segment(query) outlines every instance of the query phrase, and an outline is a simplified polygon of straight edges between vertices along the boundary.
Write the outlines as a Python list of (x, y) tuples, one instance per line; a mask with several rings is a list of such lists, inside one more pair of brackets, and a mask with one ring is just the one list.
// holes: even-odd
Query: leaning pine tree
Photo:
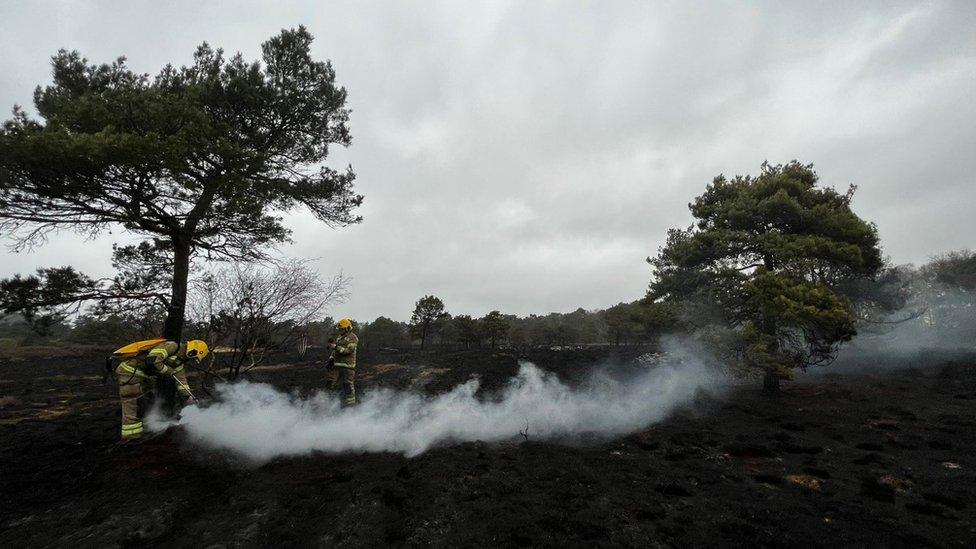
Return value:
[(650, 262), (654, 270), (648, 296), (652, 300), (678, 303), (707, 302), (719, 311), (721, 322), (739, 334), (741, 355), (747, 364), (764, 371), (764, 388), (777, 391), (780, 379), (789, 379), (793, 369), (829, 362), (835, 357), (838, 345), (854, 336), (856, 319), (851, 302), (835, 289), (854, 278), (875, 276), (883, 265), (876, 226), (859, 218), (851, 209), (853, 186), (844, 194), (817, 185), (818, 177), (811, 166), (794, 162), (784, 165), (763, 165), (759, 176), (717, 177), (689, 207), (697, 222), (686, 230), (670, 229), (667, 243)]
[(122, 249), (121, 257), (150, 255), (151, 276), (97, 281), (68, 269), (40, 269), (39, 276), (15, 277), (0, 284), (0, 304), (8, 313), (18, 309), (35, 315), (73, 300), (158, 298), (167, 313), (162, 335), (178, 340), (184, 323), (188, 278), (193, 260), (200, 257), (249, 261), (262, 258), (268, 245), (288, 240), (289, 232), (282, 224), (282, 213), (304, 205), (315, 217), (333, 227), (361, 221), (351, 213), (363, 200), (354, 192), (352, 168), (338, 171), (322, 166), (332, 144), (350, 144), (345, 89), (336, 85), (332, 65), (311, 59), (312, 36), (302, 27), (283, 32), (262, 44), (263, 62), (248, 62), (239, 54), (228, 59), (205, 43), (197, 49), (192, 65), (177, 68), (167, 65), (155, 77), (130, 71), (123, 57), (110, 64), (91, 65), (76, 52), (60, 51), (53, 59), (53, 84), (35, 91), (34, 103), (41, 120), (33, 119), (17, 108), (0, 131), (0, 232), (27, 247), (41, 243), (49, 232), (70, 228), (90, 237), (118, 227), (145, 240), (140, 246)]

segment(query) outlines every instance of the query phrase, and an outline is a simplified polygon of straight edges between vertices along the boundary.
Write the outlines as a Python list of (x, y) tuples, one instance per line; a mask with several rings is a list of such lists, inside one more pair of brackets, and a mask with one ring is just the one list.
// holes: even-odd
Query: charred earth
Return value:
[[(98, 356), (3, 361), (0, 374), (0, 546), (117, 546), (244, 547), (422, 545), (672, 546), (725, 545), (800, 546), (974, 546), (976, 536), (976, 359), (926, 361), (921, 357), (908, 368), (843, 369), (839, 373), (803, 376), (776, 397), (764, 397), (756, 384), (737, 385), (719, 394), (698, 398), (664, 421), (628, 436), (570, 443), (537, 440), (530, 431), (504, 442), (440, 445), (412, 459), (393, 453), (312, 454), (251, 466), (189, 443), (179, 427), (136, 446), (117, 446), (119, 410), (112, 386), (101, 384)], [(385, 386), (431, 394), (442, 393), (478, 374), (484, 394), (497, 390), (518, 370), (516, 355), (485, 350), (425, 353), (362, 351), (359, 383), (364, 393)], [(526, 358), (573, 384), (599, 363), (631, 364), (638, 351), (566, 350), (535, 352)], [(323, 387), (323, 372), (316, 360), (278, 357), (249, 377), (306, 394)]]

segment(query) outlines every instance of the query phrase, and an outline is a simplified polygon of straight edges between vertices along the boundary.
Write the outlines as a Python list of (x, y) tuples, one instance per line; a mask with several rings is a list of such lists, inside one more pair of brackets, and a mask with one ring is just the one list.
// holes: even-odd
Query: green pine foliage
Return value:
[(827, 362), (833, 358), (838, 345), (856, 335), (856, 317), (850, 300), (834, 290), (851, 279), (874, 277), (883, 266), (877, 228), (852, 212), (853, 185), (845, 194), (820, 185), (813, 167), (795, 161), (784, 165), (763, 164), (759, 176), (717, 177), (689, 207), (697, 222), (686, 230), (672, 229), (657, 257), (647, 259), (655, 269), (647, 298), (653, 302), (678, 303), (698, 302), (711, 304), (719, 317), (713, 320), (734, 328), (741, 337), (740, 355), (751, 365), (765, 371), (767, 387), (773, 388), (794, 369)]
[[(359, 222), (353, 211), (364, 199), (354, 192), (352, 169), (336, 170), (323, 165), (332, 145), (347, 146), (351, 143), (345, 89), (337, 85), (331, 64), (311, 58), (312, 36), (301, 27), (280, 32), (262, 45), (262, 61), (247, 61), (239, 54), (229, 57), (205, 43), (198, 48), (190, 65), (181, 67), (165, 66), (153, 77), (131, 71), (122, 57), (109, 64), (90, 64), (77, 52), (61, 51), (52, 58), (53, 83), (34, 92), (34, 103), (41, 118), (33, 119), (18, 108), (0, 130), (0, 233), (17, 238), (23, 248), (42, 243), (50, 232), (69, 228), (88, 236), (119, 227), (151, 244), (165, 270), (167, 285), (165, 335), (177, 339), (183, 327), (190, 262), (197, 257), (250, 261), (263, 258), (266, 248), (290, 238), (281, 214), (300, 206), (331, 227)], [(93, 293), (90, 288), (78, 287), (79, 299)]]

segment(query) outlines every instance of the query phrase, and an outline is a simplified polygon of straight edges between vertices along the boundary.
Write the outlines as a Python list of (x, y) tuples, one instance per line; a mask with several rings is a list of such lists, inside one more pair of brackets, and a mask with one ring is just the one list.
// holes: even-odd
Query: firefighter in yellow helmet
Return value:
[(191, 404), (195, 401), (189, 387), (184, 366), (189, 360), (203, 360), (209, 352), (207, 344), (201, 340), (192, 340), (180, 345), (173, 341), (164, 341), (119, 363), (115, 370), (118, 381), (122, 412), (122, 422), (121, 435), (123, 441), (138, 439), (142, 435), (143, 429), (142, 417), (138, 404), (143, 395), (154, 386), (156, 379), (162, 376), (171, 376), (175, 382), (177, 390), (184, 400), (184, 404)]
[(329, 346), (332, 350), (331, 367), (326, 373), (329, 390), (336, 390), (342, 389), (343, 395), (343, 404), (347, 406), (356, 405), (357, 399), (355, 385), (356, 351), (358, 343), (358, 338), (352, 331), (352, 323), (349, 319), (343, 318), (337, 324), (339, 335), (334, 342), (330, 341)]

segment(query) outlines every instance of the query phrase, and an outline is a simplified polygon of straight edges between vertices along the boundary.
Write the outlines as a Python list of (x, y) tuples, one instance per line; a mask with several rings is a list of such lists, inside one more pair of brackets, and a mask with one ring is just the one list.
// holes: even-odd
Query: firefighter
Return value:
[(330, 360), (330, 367), (327, 372), (328, 389), (333, 390), (342, 389), (344, 406), (351, 406), (357, 403), (355, 384), (356, 350), (358, 343), (358, 338), (352, 331), (352, 323), (349, 319), (343, 318), (337, 324), (339, 335), (335, 341), (330, 341), (329, 346), (332, 350), (332, 356)]
[(201, 340), (191, 340), (181, 345), (173, 341), (161, 341), (146, 352), (142, 352), (119, 363), (115, 370), (118, 381), (122, 412), (121, 436), (123, 441), (131, 441), (139, 438), (143, 431), (142, 415), (138, 404), (143, 395), (154, 387), (156, 380), (164, 376), (171, 377), (175, 382), (177, 390), (186, 405), (192, 404), (194, 400), (187, 381), (184, 365), (189, 360), (202, 360), (209, 352), (207, 344)]

